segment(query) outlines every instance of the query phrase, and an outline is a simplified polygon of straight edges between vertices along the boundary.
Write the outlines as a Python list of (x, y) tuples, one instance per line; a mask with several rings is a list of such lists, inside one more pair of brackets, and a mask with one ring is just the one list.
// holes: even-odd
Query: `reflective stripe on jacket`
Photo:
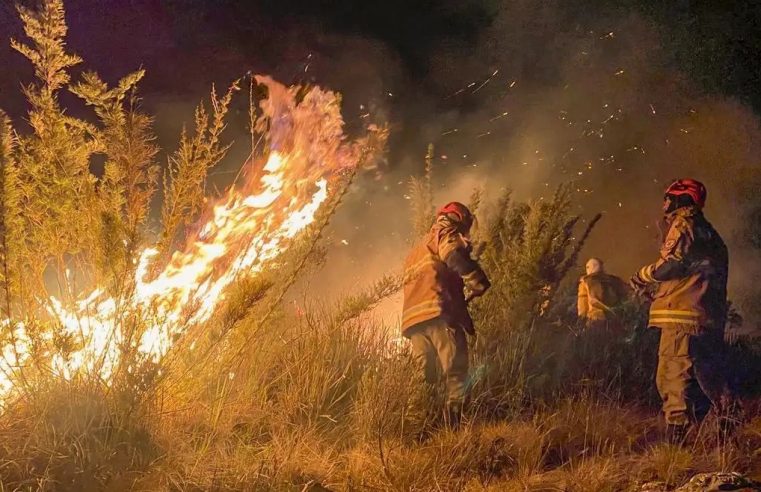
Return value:
[(727, 301), (728, 252), (725, 244), (720, 236), (699, 210), (688, 206), (676, 211), (668, 218), (670, 222), (668, 232), (660, 250), (660, 257), (656, 262), (641, 269), (639, 275), (644, 281), (657, 284), (657, 288), (650, 311), (649, 325), (654, 327), (679, 329), (694, 334), (709, 328), (723, 329), (726, 321)]
[(402, 319), (402, 334), (406, 333), (408, 329), (422, 322), (441, 317), (452, 326), (459, 327), (472, 334), (473, 324), (467, 309), (464, 293), (464, 280), (442, 260), (454, 250), (469, 247), (467, 240), (452, 227), (437, 223), (423, 239), (413, 247), (405, 263), (404, 278), (404, 299)]

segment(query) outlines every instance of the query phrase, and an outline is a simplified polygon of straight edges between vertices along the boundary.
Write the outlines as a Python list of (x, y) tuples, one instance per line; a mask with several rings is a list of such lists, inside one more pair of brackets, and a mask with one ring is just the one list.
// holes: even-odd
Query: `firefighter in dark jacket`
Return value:
[(585, 327), (590, 329), (609, 328), (619, 325), (616, 322), (616, 309), (629, 297), (629, 288), (621, 278), (605, 273), (603, 261), (598, 258), (590, 258), (585, 265), (586, 275), (582, 276), (579, 282), (577, 301), (577, 313), (580, 320), (584, 323)]
[(404, 300), (402, 320), (402, 334), (411, 341), (413, 355), (428, 384), (435, 384), (440, 370), (446, 381), (447, 395), (446, 421), (453, 427), (458, 426), (466, 394), (468, 368), (468, 348), (466, 333), (474, 335), (474, 325), (466, 307), (469, 300), (482, 295), (490, 286), (489, 280), (476, 261), (471, 258), (471, 246), (468, 235), (474, 219), (471, 213), (462, 203), (452, 202), (438, 210), (436, 221), (429, 232), (411, 251), (405, 263), (404, 282)]
[(642, 268), (631, 279), (632, 288), (641, 293), (649, 291), (652, 302), (649, 314), (649, 326), (661, 329), (656, 385), (663, 401), (663, 410), (667, 425), (667, 438), (673, 443), (682, 443), (690, 424), (701, 422), (713, 405), (725, 432), (730, 429), (734, 421), (736, 407), (728, 384), (727, 363), (725, 355), (724, 328), (727, 316), (727, 303), (728, 251), (721, 237), (704, 216), (702, 211), (707, 195), (704, 184), (692, 179), (679, 179), (666, 188), (663, 209), (664, 215), (662, 231), (666, 231), (657, 261)]

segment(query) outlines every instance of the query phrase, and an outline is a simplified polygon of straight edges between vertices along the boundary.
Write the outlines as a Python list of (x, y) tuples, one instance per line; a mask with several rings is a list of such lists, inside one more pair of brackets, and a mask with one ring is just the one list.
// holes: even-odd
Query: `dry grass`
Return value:
[(361, 376), (346, 369), (365, 361), (356, 336), (338, 337), (328, 351), (317, 351), (325, 362), (344, 362), (325, 367), (306, 355), (314, 349), (308, 345), (331, 333), (314, 326), (313, 336), (293, 328), (305, 339), (301, 344), (284, 343), (268, 353), (269, 367), (290, 366), (287, 376), (276, 369), (258, 383), (250, 379), (234, 390), (220, 409), (214, 405), (219, 394), (199, 392), (193, 405), (156, 414), (123, 415), (108, 396), (71, 387), (45, 391), (44, 400), (19, 404), (3, 416), (0, 432), (0, 468), (5, 485), (12, 488), (32, 484), (45, 490), (128, 490), (133, 487), (152, 490), (298, 490), (322, 487), (333, 490), (623, 490), (636, 482), (659, 480), (676, 486), (698, 471), (731, 470), (759, 473), (751, 457), (761, 454), (757, 420), (740, 430), (739, 444), (722, 448), (685, 448), (649, 443), (657, 431), (652, 415), (626, 408), (625, 403), (602, 402), (591, 397), (568, 398), (507, 420), (475, 421), (458, 431), (435, 430), (427, 441), (415, 443), (401, 403), (414, 388), (408, 381), (404, 357), (385, 359), (385, 363), (366, 366)]

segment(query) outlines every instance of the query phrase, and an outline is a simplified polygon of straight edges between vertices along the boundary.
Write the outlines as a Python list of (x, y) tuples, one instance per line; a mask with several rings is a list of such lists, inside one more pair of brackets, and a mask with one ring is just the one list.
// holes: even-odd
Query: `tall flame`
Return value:
[[(154, 320), (133, 345), (143, 356), (159, 361), (188, 327), (208, 320), (224, 297), (225, 290), (240, 274), (260, 271), (289, 247), (295, 237), (315, 220), (318, 209), (327, 200), (332, 176), (359, 164), (359, 143), (346, 142), (337, 94), (314, 87), (299, 99), (296, 88), (288, 88), (266, 77), (257, 77), (257, 81), (268, 88), (268, 97), (259, 105), (269, 123), (269, 155), (260, 171), (249, 170), (246, 182), (232, 189), (206, 213), (207, 220), (183, 250), (176, 252), (162, 271), (149, 278), (148, 266), (158, 251), (151, 248), (144, 250), (137, 261), (134, 295), (125, 301), (109, 297), (103, 289), (96, 289), (72, 306), (66, 306), (54, 296), (50, 298), (49, 315), (63, 327), (63, 332), (78, 342), (78, 349), (65, 355), (58, 353), (46, 354), (52, 371), (67, 379), (82, 371), (95, 371), (107, 381), (119, 361), (120, 348), (125, 342), (125, 331), (119, 320), (127, 302), (128, 310), (140, 312)], [(29, 362), (32, 342), (24, 324), (6, 321), (11, 328), (11, 341), (2, 347), (0, 363), (0, 402), (13, 393), (19, 371)]]

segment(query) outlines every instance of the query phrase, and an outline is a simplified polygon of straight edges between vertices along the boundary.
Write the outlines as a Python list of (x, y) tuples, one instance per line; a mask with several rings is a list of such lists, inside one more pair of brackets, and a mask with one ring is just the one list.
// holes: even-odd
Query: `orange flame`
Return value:
[[(144, 250), (137, 261), (134, 295), (126, 301), (132, 311), (141, 313), (153, 321), (134, 346), (141, 355), (158, 362), (188, 327), (208, 320), (225, 295), (225, 289), (241, 274), (261, 271), (288, 248), (294, 238), (315, 220), (316, 213), (328, 197), (331, 178), (357, 165), (359, 160), (359, 142), (346, 142), (337, 94), (314, 87), (297, 101), (297, 88), (288, 88), (266, 77), (257, 77), (257, 81), (268, 88), (269, 96), (259, 105), (269, 123), (270, 152), (262, 169), (257, 173), (249, 172), (248, 180), (240, 186), (231, 188), (224, 198), (208, 210), (207, 220), (183, 250), (175, 252), (166, 267), (153, 278), (147, 280), (148, 266), (157, 251), (151, 248)], [(102, 289), (96, 289), (83, 299), (68, 307), (52, 296), (48, 312), (78, 344), (79, 349), (67, 354), (47, 353), (51, 371), (67, 379), (86, 370), (108, 380), (120, 358), (120, 347), (126, 340), (119, 318), (125, 301), (108, 297)], [(13, 393), (19, 372), (29, 362), (31, 349), (30, 338), (23, 323), (14, 323), (11, 342), (2, 347), (0, 363), (0, 402)]]

